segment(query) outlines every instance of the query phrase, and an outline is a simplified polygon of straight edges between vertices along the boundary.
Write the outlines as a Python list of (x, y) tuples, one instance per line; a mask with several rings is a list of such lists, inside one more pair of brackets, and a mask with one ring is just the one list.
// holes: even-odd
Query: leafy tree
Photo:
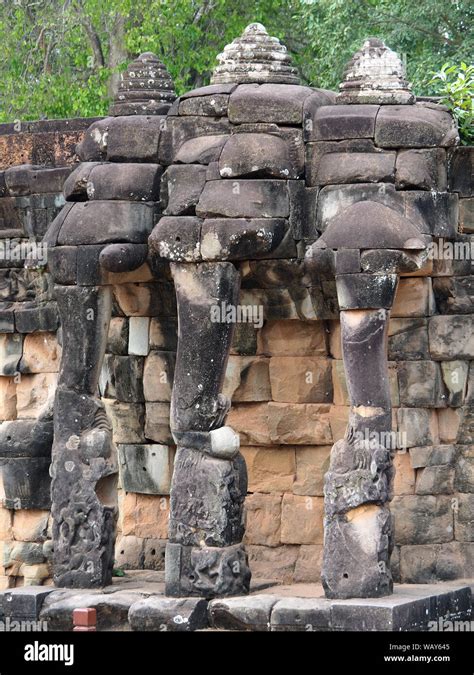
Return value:
[(286, 44), (301, 72), (303, 81), (314, 86), (336, 89), (348, 59), (368, 35), (378, 36), (407, 59), (409, 77), (417, 94), (435, 93), (435, 85), (430, 82), (430, 74), (444, 63), (468, 62), (474, 50), (474, 37), (469, 28), (474, 18), (474, 7), (469, 0), (423, 0), (417, 3), (407, 0), (0, 0), (0, 43), (3, 49), (0, 64), (0, 121), (62, 117), (104, 115), (118, 85), (120, 73), (134, 56), (143, 51), (154, 51), (165, 61), (175, 82), (178, 93), (208, 83), (216, 55), (252, 21), (260, 21)]

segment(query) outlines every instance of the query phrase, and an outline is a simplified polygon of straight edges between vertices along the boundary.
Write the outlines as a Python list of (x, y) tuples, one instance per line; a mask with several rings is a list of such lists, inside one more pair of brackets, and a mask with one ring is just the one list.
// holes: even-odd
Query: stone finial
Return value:
[(142, 54), (130, 64), (122, 75), (119, 90), (108, 114), (115, 116), (140, 114), (144, 115), (157, 114), (165, 114), (176, 97), (172, 79), (163, 63), (151, 51)]
[(264, 26), (259, 23), (252, 23), (246, 28), (241, 36), (225, 47), (222, 53), (217, 56), (218, 64), (213, 73), (211, 80), (211, 84), (234, 83), (261, 83), (300, 84), (299, 76), (296, 69), (291, 64), (291, 58), (285, 46), (281, 44), (278, 38), (269, 36)]
[(344, 80), (339, 86), (340, 92), (336, 99), (336, 103), (345, 104), (411, 104), (415, 102), (415, 98), (411, 90), (411, 85), (406, 79), (405, 68), (398, 54), (387, 47), (382, 40), (375, 38), (368, 38), (364, 43), (361, 49), (356, 52), (347, 64), (344, 74)]

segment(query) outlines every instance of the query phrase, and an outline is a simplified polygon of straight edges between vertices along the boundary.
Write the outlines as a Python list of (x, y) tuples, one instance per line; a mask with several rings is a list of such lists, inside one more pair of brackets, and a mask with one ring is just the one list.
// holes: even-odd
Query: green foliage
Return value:
[(463, 62), (458, 66), (445, 63), (439, 72), (435, 73), (430, 83), (438, 85), (438, 93), (441, 97), (441, 102), (447, 105), (457, 120), (462, 144), (467, 145), (474, 143), (474, 66), (469, 66)]
[(178, 93), (207, 84), (218, 53), (252, 21), (259, 21), (286, 44), (300, 70), (304, 82), (319, 87), (335, 89), (341, 79), (345, 63), (367, 36), (378, 36), (406, 58), (409, 77), (417, 94), (436, 94), (436, 82), (427, 79), (427, 74), (439, 68), (440, 64), (468, 62), (474, 50), (474, 34), (470, 28), (474, 19), (474, 6), (470, 0), (423, 0), (415, 4), (412, 0), (0, 0), (0, 44), (3, 50), (0, 65), (0, 121), (80, 116), (104, 115), (118, 83), (118, 75), (133, 57), (145, 50), (154, 51), (165, 61), (175, 82)]

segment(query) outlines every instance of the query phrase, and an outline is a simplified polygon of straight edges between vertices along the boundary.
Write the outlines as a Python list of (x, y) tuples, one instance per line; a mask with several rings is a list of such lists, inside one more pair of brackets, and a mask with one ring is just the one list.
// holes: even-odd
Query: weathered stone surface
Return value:
[[(333, 521), (325, 525), (325, 546), (322, 578), (326, 597), (348, 598), (353, 597), (377, 597), (392, 594), (392, 580), (389, 568), (389, 541), (391, 526), (390, 511), (385, 507), (381, 507), (375, 504), (364, 504), (345, 513), (333, 516)], [(347, 550), (350, 546), (350, 558), (348, 558)]]
[(217, 93), (212, 95), (195, 96), (186, 98), (179, 103), (179, 115), (201, 115), (215, 117), (226, 115), (228, 106), (229, 94)]
[(118, 164), (103, 164), (93, 165), (87, 179), (86, 192), (88, 199), (101, 200), (152, 201), (159, 199), (160, 189), (160, 180), (163, 170), (161, 166), (154, 164), (122, 163)]
[[(248, 490), (253, 493), (260, 493), (287, 492), (292, 490), (296, 472), (295, 457), (295, 451), (291, 448), (284, 448), (278, 447), (274, 448), (242, 447), (241, 451), (246, 463), (248, 475)], [(246, 499), (247, 521), (246, 528), (248, 534), (249, 520), (248, 516), (249, 502), (249, 497)]]
[(23, 343), (23, 347), (22, 358), (20, 364), (20, 371), (25, 373), (58, 372), (60, 355), (61, 352), (58, 346), (56, 336), (53, 334), (44, 332), (39, 334), (30, 334), (25, 336)]
[(136, 356), (125, 357), (113, 355), (106, 355), (104, 358), (99, 384), (99, 388), (102, 396), (109, 398), (114, 398), (119, 401), (130, 402), (144, 402), (143, 383), (143, 358)]
[(234, 218), (216, 219), (209, 218), (203, 221), (201, 232), (201, 255), (203, 260), (235, 260), (264, 257), (273, 254), (277, 255), (279, 246), (282, 242), (287, 229), (287, 222), (282, 218), (266, 218), (238, 219)]
[(157, 500), (154, 495), (131, 493), (126, 493), (122, 503), (121, 514), (121, 524), (122, 534), (126, 536), (131, 535), (146, 539), (156, 537), (163, 539), (167, 538), (169, 519), (169, 498), (164, 496)]
[(186, 598), (180, 599), (153, 597), (139, 600), (130, 607), (128, 619), (133, 631), (141, 631), (190, 632), (207, 627), (207, 602), (202, 599), (194, 599)]
[(472, 276), (464, 277), (441, 277), (433, 279), (433, 289), (438, 309), (441, 314), (468, 314), (472, 313), (474, 304), (474, 280)]
[(398, 373), (400, 397), (400, 403), (403, 406), (414, 407), (444, 407), (447, 403), (447, 395), (444, 387), (439, 364), (431, 361), (407, 361), (399, 363), (398, 368)]
[(154, 402), (148, 402), (146, 405), (146, 412), (143, 438), (149, 439), (161, 444), (173, 444), (173, 439), (170, 430), (170, 407), (168, 403)]
[(164, 118), (158, 115), (138, 115), (132, 116), (117, 117), (109, 120), (108, 126), (107, 149), (107, 160), (115, 162), (139, 161), (144, 162), (157, 162), (160, 137), (164, 124)]
[(331, 609), (329, 604), (325, 599), (317, 598), (283, 598), (278, 601), (272, 609), (271, 616), (271, 632), (295, 632), (299, 631), (304, 632), (318, 632), (330, 630), (331, 620)]
[(450, 191), (458, 192), (461, 197), (470, 197), (473, 195), (472, 176), (472, 170), (474, 159), (474, 154), (472, 147), (461, 146), (452, 149), (449, 159), (448, 170), (449, 187)]
[(201, 136), (187, 140), (181, 145), (174, 158), (175, 163), (192, 164), (200, 164), (207, 165), (212, 162), (217, 162), (221, 154), (222, 148), (228, 137), (224, 135), (208, 136)]
[(393, 318), (412, 317), (418, 317), (429, 316), (433, 314), (435, 310), (435, 304), (431, 278), (417, 277), (399, 279), (399, 282), (391, 314)]
[(242, 457), (238, 455), (232, 462), (213, 458), (194, 450), (190, 450), (180, 447), (175, 459), (171, 497), (170, 541), (190, 546), (230, 546), (241, 541), (243, 533), (243, 501), (246, 493), (247, 483), (245, 464)]
[[(460, 445), (458, 448), (458, 456), (455, 469), (455, 490), (460, 492), (469, 493), (474, 492), (474, 447), (470, 445)], [(465, 441), (461, 436), (460, 440)]]
[(322, 185), (356, 183), (385, 182), (393, 182), (395, 177), (395, 153), (389, 152), (372, 153), (368, 152), (360, 152), (340, 153), (335, 152), (324, 154), (319, 163), (317, 174), (312, 179), (315, 185)]
[(455, 316), (435, 316), (430, 319), (428, 324), (430, 353), (432, 358), (436, 360), (469, 359), (474, 358), (474, 318), (470, 315), (457, 315)]
[(255, 631), (270, 631), (270, 617), (273, 608), (279, 600), (277, 595), (266, 594), (242, 598), (216, 599), (209, 602), (209, 614), (211, 623), (214, 628), (226, 630)]
[(229, 413), (228, 422), (240, 435), (242, 444), (251, 445), (295, 444), (300, 445), (326, 445), (333, 441), (329, 419), (329, 406), (322, 404), (294, 404), (271, 402), (267, 403), (258, 403), (233, 406)]
[(150, 254), (178, 262), (196, 262), (201, 260), (201, 246), (200, 239), (203, 220), (194, 216), (163, 216), (159, 221), (149, 238)]
[(161, 184), (161, 197), (165, 215), (188, 215), (194, 213), (195, 207), (198, 202), (206, 181), (206, 168), (202, 165), (176, 165), (169, 167), (163, 176)]
[(226, 45), (222, 53), (217, 56), (218, 64), (214, 70), (211, 79), (211, 85), (246, 82), (268, 82), (285, 83), (296, 85), (300, 82), (297, 71), (291, 64), (291, 57), (287, 52), (286, 47), (276, 38), (269, 36), (264, 26), (259, 23), (251, 23), (245, 29), (241, 36)]
[(264, 494), (256, 493), (248, 496), (245, 502), (246, 524), (245, 542), (252, 545), (277, 546), (281, 543), (281, 496), (276, 494)]
[(244, 179), (233, 181), (207, 181), (196, 208), (196, 215), (203, 217), (216, 217), (220, 216), (252, 218), (256, 217), (277, 218), (284, 218), (289, 216), (289, 200), (285, 182), (277, 180), (263, 180), (253, 181)]
[(152, 52), (145, 52), (129, 64), (125, 72), (121, 74), (120, 86), (110, 109), (111, 115), (137, 115), (166, 113), (176, 96), (172, 79), (163, 63)]
[(292, 583), (294, 576), (295, 565), (297, 560), (300, 547), (293, 545), (283, 545), (276, 547), (259, 546), (249, 545), (247, 547), (249, 558), (249, 563), (254, 577), (264, 579), (271, 579), (285, 583)]
[(23, 350), (23, 336), (18, 334), (4, 334), (0, 336), (0, 372), (2, 376), (13, 375), (19, 371), (20, 362), (22, 358)]
[(17, 415), (18, 419), (29, 419), (41, 416), (47, 412), (55, 390), (58, 378), (57, 373), (40, 373), (31, 375), (22, 375), (18, 382), (16, 390), (17, 394)]
[(223, 388), (223, 394), (235, 401), (267, 401), (271, 400), (271, 389), (269, 373), (269, 360), (264, 358), (242, 357), (231, 355), (228, 362), (226, 372), (226, 377)]
[(455, 533), (455, 540), (463, 542), (470, 542), (474, 541), (474, 520), (472, 516), (474, 508), (474, 494), (458, 494), (456, 495), (454, 523)]
[(428, 328), (426, 319), (418, 318), (420, 319), (392, 319), (389, 326), (388, 355), (390, 360), (414, 360), (429, 359)]
[(403, 193), (405, 204), (405, 216), (415, 224), (419, 228), (421, 232), (431, 233), (434, 237), (442, 237), (452, 239), (456, 237), (458, 218), (458, 195), (445, 192), (408, 190)]
[(447, 465), (453, 464), (456, 454), (454, 445), (437, 445), (432, 447), (418, 447), (410, 448), (410, 457), (412, 466), (416, 469), (430, 466)]
[(396, 275), (370, 275), (369, 274), (355, 274), (337, 275), (336, 280), (339, 306), (341, 310), (362, 309), (370, 309), (379, 308), (390, 309), (392, 305), (398, 281)]
[(323, 543), (323, 499), (319, 497), (306, 497), (288, 494), (284, 494), (282, 504), (281, 541), (285, 544), (319, 544)]
[(137, 593), (132, 591), (121, 591), (110, 593), (95, 592), (74, 594), (72, 591), (56, 590), (45, 599), (40, 615), (40, 620), (48, 621), (48, 631), (73, 631), (73, 610), (79, 608), (92, 608), (97, 610), (97, 631), (124, 629), (128, 629), (128, 613), (130, 608), (137, 600)]
[(429, 496), (405, 495), (394, 498), (391, 504), (391, 508), (395, 524), (395, 543), (405, 545), (440, 543), (452, 541), (454, 537), (453, 522), (453, 510), (451, 506), (451, 498), (447, 496)]
[(381, 108), (376, 120), (375, 131), (375, 143), (381, 147), (434, 147), (438, 146), (445, 147), (455, 145), (458, 140), (458, 132), (452, 116), (441, 109), (428, 108), (424, 106), (415, 104), (411, 106), (386, 105)]
[(398, 428), (400, 441), (403, 443), (403, 447), (410, 447), (427, 445), (431, 445), (436, 442), (437, 430), (437, 422), (435, 414), (431, 411), (421, 408), (416, 408), (401, 408), (397, 410)]
[(416, 188), (424, 190), (433, 190), (445, 191), (447, 186), (446, 151), (440, 148), (434, 149), (402, 150), (397, 153), (396, 166), (396, 174), (395, 181), (398, 188), (403, 189), (411, 189)]
[(432, 583), (459, 578), (468, 577), (472, 568), (472, 544), (452, 542), (447, 544), (417, 545), (410, 545), (401, 547), (401, 558), (400, 565), (402, 581), (411, 584), (423, 584)]
[(131, 569), (139, 569), (143, 567), (144, 551), (144, 539), (131, 535), (127, 536), (123, 536), (117, 541), (115, 550), (116, 566), (122, 570)]
[(122, 312), (127, 316), (155, 316), (167, 318), (172, 317), (176, 315), (176, 298), (172, 284), (168, 282), (156, 283), (139, 283), (121, 284), (114, 287), (114, 295)]
[(459, 230), (461, 233), (474, 234), (474, 199), (461, 199), (459, 202)]
[(168, 166), (174, 162), (184, 143), (190, 139), (208, 136), (228, 136), (230, 129), (228, 118), (218, 118), (188, 115), (177, 117), (168, 117), (162, 131), (159, 146), (159, 163)]
[(15, 512), (13, 522), (13, 537), (16, 541), (31, 542), (45, 541), (47, 536), (49, 513), (47, 510), (42, 510), (35, 509), (31, 510), (20, 510)]
[(445, 464), (440, 466), (429, 466), (417, 472), (416, 486), (415, 493), (419, 495), (429, 495), (452, 494), (454, 486), (454, 468)]
[(143, 565), (145, 569), (164, 571), (165, 569), (165, 558), (166, 540), (152, 538), (144, 539), (144, 560)]
[(441, 368), (443, 380), (448, 390), (448, 405), (452, 407), (457, 407), (462, 405), (467, 392), (467, 388), (469, 367), (467, 362), (461, 361), (442, 361)]
[(144, 243), (154, 226), (155, 207), (150, 204), (122, 201), (104, 201), (96, 200), (90, 202), (74, 203), (67, 215), (58, 237), (58, 245), (76, 245), (95, 244), (127, 241), (131, 243)]
[(313, 128), (307, 140), (340, 140), (358, 138), (370, 138), (374, 136), (375, 126), (375, 121), (380, 107), (376, 105), (359, 105), (355, 106), (345, 105), (326, 105), (318, 108), (313, 120)]
[(296, 403), (325, 403), (332, 401), (332, 385), (331, 368), (329, 360), (307, 357), (274, 357), (270, 358), (270, 377), (272, 396), (273, 401)]
[(411, 455), (406, 452), (397, 452), (394, 457), (393, 462), (395, 473), (393, 485), (393, 491), (395, 495), (413, 494), (415, 490), (415, 473), (410, 460)]
[(361, 47), (352, 57), (345, 68), (344, 79), (339, 86), (340, 91), (336, 98), (337, 103), (362, 104), (366, 103), (395, 104), (409, 104), (414, 102), (415, 98), (410, 90), (411, 86), (406, 79), (405, 67), (398, 54), (387, 47), (382, 40), (375, 38), (368, 38)]
[(330, 446), (310, 447), (301, 447), (296, 450), (296, 478), (292, 488), (293, 493), (297, 495), (310, 496), (318, 496), (322, 497), (324, 493), (324, 475), (329, 468)]
[(146, 359), (143, 376), (143, 388), (146, 401), (171, 401), (171, 389), (173, 380), (175, 363), (175, 357), (173, 353), (167, 352), (152, 351)]
[(76, 148), (77, 155), (82, 162), (97, 162), (106, 159), (109, 126), (112, 119), (110, 116), (101, 120), (94, 122), (86, 131), (81, 141)]
[(327, 352), (326, 343), (327, 337), (323, 322), (307, 322), (294, 320), (292, 321), (266, 321), (258, 336), (258, 352), (270, 356), (325, 356)]
[(247, 562), (247, 556), (241, 544), (221, 548), (215, 547), (194, 547), (168, 542), (166, 552), (166, 594), (175, 597), (197, 596), (210, 598), (215, 597), (223, 597), (248, 593), (250, 581), (250, 572)]
[(119, 445), (118, 450), (122, 487), (128, 492), (163, 495), (169, 494), (171, 479), (171, 454), (168, 446), (153, 444), (155, 445)]
[(230, 96), (228, 113), (230, 121), (234, 124), (260, 122), (282, 124), (301, 124), (303, 119), (303, 104), (305, 100), (312, 92), (308, 87), (280, 84), (241, 84)]
[(219, 170), (221, 177), (226, 178), (243, 177), (247, 176), (289, 179), (295, 179), (299, 177), (305, 167), (299, 162), (298, 149), (290, 140), (286, 140), (279, 135), (274, 134), (238, 133), (232, 135), (225, 144), (219, 158)]
[(160, 351), (176, 351), (177, 343), (177, 324), (176, 319), (160, 319), (152, 318), (150, 322), (149, 343), (151, 349), (156, 349)]

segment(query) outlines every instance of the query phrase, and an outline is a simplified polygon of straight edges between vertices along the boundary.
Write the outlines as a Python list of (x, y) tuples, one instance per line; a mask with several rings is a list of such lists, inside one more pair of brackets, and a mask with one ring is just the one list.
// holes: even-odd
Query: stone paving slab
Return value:
[(163, 572), (136, 571), (127, 573), (125, 577), (115, 578), (113, 584), (102, 589), (61, 589), (44, 586), (34, 586), (8, 590), (0, 593), (0, 619), (47, 621), (49, 631), (72, 630), (72, 615), (74, 608), (91, 607), (97, 609), (97, 630), (102, 631), (150, 631), (187, 632), (208, 630), (270, 632), (379, 631), (402, 631), (429, 630), (429, 622), (469, 620), (474, 616), (472, 604), (473, 579), (435, 584), (395, 585), (393, 595), (381, 598), (330, 600), (325, 598), (321, 584), (277, 585), (269, 580), (255, 580), (251, 595), (216, 599), (209, 601), (199, 598), (172, 598), (164, 596)]

